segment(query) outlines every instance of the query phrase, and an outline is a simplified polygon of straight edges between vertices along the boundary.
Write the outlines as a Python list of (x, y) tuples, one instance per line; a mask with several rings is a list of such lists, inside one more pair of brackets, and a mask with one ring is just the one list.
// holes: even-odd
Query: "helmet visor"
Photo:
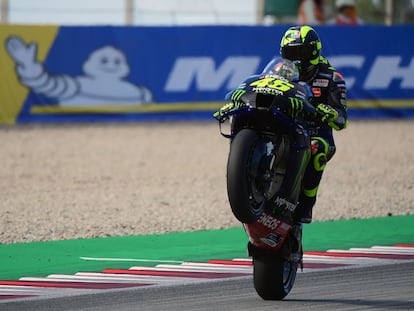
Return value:
[(297, 45), (295, 46), (285, 46), (281, 48), (282, 57), (293, 61), (306, 61), (314, 59), (318, 57), (317, 53), (315, 53), (316, 49), (314, 47), (307, 45)]

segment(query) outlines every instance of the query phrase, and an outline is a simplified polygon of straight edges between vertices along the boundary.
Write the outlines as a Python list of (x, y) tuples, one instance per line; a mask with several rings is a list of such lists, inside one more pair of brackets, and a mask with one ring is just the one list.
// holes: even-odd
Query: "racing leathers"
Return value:
[(315, 203), (318, 189), (322, 176), (324, 170), (328, 161), (332, 158), (336, 150), (332, 129), (339, 130), (346, 128), (347, 124), (347, 92), (345, 82), (341, 74), (334, 69), (326, 58), (321, 56), (315, 71), (311, 77), (305, 81), (311, 88), (313, 94), (309, 102), (316, 108), (317, 112), (315, 115), (314, 120), (305, 122), (307, 126), (309, 135), (311, 140), (311, 157), (305, 171), (302, 184), (302, 188), (295, 216), (296, 220), (305, 223), (310, 223), (312, 220), (312, 210)]

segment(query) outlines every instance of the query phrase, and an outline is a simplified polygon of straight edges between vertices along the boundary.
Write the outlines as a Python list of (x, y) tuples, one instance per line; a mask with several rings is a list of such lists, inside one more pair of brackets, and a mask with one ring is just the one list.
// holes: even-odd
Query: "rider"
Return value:
[(332, 129), (339, 130), (346, 128), (347, 124), (347, 105), (346, 86), (343, 78), (341, 74), (337, 72), (335, 68), (330, 65), (328, 60), (321, 55), (322, 43), (316, 31), (310, 26), (303, 25), (291, 27), (287, 30), (281, 40), (280, 49), (281, 56), (292, 61), (298, 66), (300, 74), (300, 79), (308, 84), (311, 88), (313, 94), (310, 100), (311, 104), (315, 107), (317, 112), (312, 120), (307, 122), (308, 132), (311, 137), (311, 158), (305, 172), (302, 184), (302, 189), (295, 215), (297, 221), (304, 223), (310, 223), (312, 220), (312, 210), (315, 203), (318, 189), (322, 175), (327, 163), (333, 156), (336, 149), (333, 137)]

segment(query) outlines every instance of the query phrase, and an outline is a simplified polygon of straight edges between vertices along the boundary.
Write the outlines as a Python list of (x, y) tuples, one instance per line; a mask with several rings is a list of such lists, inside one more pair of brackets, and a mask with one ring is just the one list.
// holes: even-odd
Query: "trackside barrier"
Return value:
[[(103, 121), (152, 121), (210, 119), (212, 112), (223, 104), (224, 95), (239, 84), (246, 76), (260, 72), (271, 58), (278, 55), (280, 38), (288, 26), (218, 26), (144, 27), (98, 26), (90, 27), (14, 25), (0, 25), (0, 124), (44, 122)], [(355, 27), (321, 26), (316, 28), (323, 42), (323, 53), (344, 77), (347, 83), (350, 102), (349, 114), (351, 118), (404, 117), (414, 117), (414, 50), (408, 46), (407, 38), (414, 37), (414, 26), (365, 26)]]

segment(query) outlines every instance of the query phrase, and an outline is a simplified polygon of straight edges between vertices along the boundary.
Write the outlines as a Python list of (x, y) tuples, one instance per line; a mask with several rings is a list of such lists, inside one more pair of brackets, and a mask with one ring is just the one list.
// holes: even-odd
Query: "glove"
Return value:
[(338, 117), (338, 112), (330, 106), (325, 104), (320, 104), (314, 109), (316, 110), (316, 114), (320, 119), (322, 122), (327, 124), (332, 127), (331, 124), (333, 125), (333, 123)]
[(217, 111), (213, 114), (213, 117), (218, 120), (218, 121), (223, 122), (228, 118), (224, 117), (224, 113), (229, 110), (233, 109), (235, 106), (236, 105), (232, 102), (227, 104), (226, 104), (223, 106)]

